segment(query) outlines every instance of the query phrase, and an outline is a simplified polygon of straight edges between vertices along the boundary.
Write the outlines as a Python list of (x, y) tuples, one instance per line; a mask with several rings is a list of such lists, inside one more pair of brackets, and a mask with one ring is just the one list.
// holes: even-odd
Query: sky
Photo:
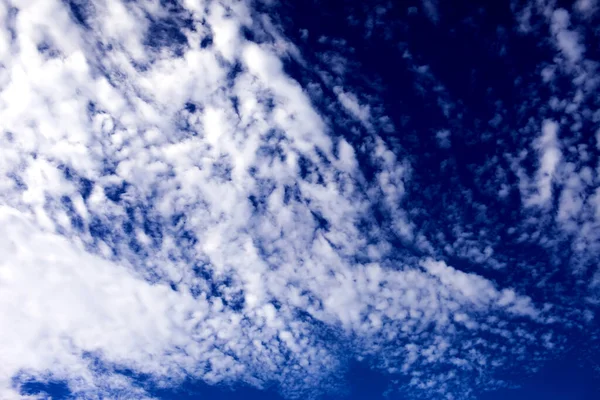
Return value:
[(557, 1), (324, 0), (0, 0), (0, 399), (259, 399), (264, 400), (411, 399), (600, 399), (600, 69), (600, 4), (597, 0)]

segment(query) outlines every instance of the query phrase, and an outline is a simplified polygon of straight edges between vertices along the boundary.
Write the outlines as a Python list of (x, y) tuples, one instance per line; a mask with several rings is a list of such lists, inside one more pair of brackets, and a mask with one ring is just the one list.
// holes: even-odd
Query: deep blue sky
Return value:
[[(590, 400), (597, 399), (598, 394), (597, 375), (590, 369), (589, 365), (582, 364), (579, 360), (566, 357), (551, 362), (541, 369), (539, 373), (529, 377), (523, 377), (520, 381), (518, 388), (504, 389), (482, 394), (479, 398), (483, 400), (519, 399), (541, 398), (551, 400), (576, 399), (581, 400)], [(247, 387), (213, 387), (200, 383), (193, 383), (189, 382), (173, 390), (150, 390), (151, 394), (162, 399), (184, 400), (191, 399), (216, 399), (239, 400), (245, 399), (278, 400), (286, 399), (272, 391), (262, 391)], [(347, 393), (324, 398), (329, 400), (340, 399), (350, 400), (355, 399), (376, 399), (403, 398), (400, 396), (385, 396), (389, 383), (389, 378), (381, 374), (376, 373), (364, 366), (356, 365), (345, 375), (348, 383)], [(55, 399), (68, 399), (73, 397), (65, 384), (59, 382), (47, 383), (39, 383), (31, 382), (23, 386), (23, 392), (27, 394), (45, 393)]]

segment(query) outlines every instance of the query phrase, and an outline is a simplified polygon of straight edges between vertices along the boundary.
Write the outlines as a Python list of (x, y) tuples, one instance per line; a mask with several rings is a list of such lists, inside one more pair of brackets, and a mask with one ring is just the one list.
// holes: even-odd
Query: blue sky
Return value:
[[(510, 397), (516, 399), (542, 398), (547, 399), (595, 399), (597, 395), (597, 379), (592, 371), (577, 365), (576, 360), (568, 360), (571, 367), (565, 367), (565, 361), (554, 361), (543, 367), (541, 371), (534, 376), (522, 379), (518, 388), (504, 389), (482, 394), (480, 398), (486, 400), (504, 399)], [(213, 387), (200, 383), (193, 383), (189, 382), (174, 389), (156, 391), (152, 393), (156, 397), (164, 399), (194, 399), (198, 398), (245, 399), (283, 400), (286, 398), (273, 391), (263, 391), (244, 386), (232, 388)], [(375, 372), (365, 366), (353, 365), (347, 375), (348, 385), (346, 393), (324, 398), (331, 399), (385, 399), (390, 398), (386, 393), (390, 383), (387, 376)], [(50, 383), (35, 383), (31, 382), (25, 385), (24, 392), (29, 393), (45, 393), (55, 398), (71, 398), (71, 394), (66, 384), (54, 382)]]
[(196, 399), (498, 399), (503, 398), (596, 399), (600, 389), (600, 267), (600, 103), (596, 95), (600, 81), (600, 5), (596, 0), (548, 1), (445, 2), (437, 0), (394, 1), (152, 0), (8, 0), (0, 2), (0, 238), (0, 399)]

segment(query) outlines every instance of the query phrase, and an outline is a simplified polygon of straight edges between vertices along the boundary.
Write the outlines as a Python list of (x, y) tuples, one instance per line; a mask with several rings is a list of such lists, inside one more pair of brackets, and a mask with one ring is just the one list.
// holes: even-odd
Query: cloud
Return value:
[(437, 3), (437, 0), (423, 0), (422, 3), (423, 8), (426, 15), (433, 23), (438, 23), (440, 18), (439, 13), (439, 7)]
[(338, 86), (334, 87), (334, 91), (343, 107), (355, 118), (359, 120), (368, 127), (369, 126), (370, 112), (370, 107), (367, 105), (360, 105), (355, 95), (351, 93), (344, 92), (342, 88)]
[(439, 146), (443, 148), (448, 148), (451, 146), (451, 142), (450, 138), (451, 134), (450, 131), (446, 130), (441, 130), (436, 133), (436, 138), (438, 141)]
[(2, 241), (3, 258), (1, 270), (2, 302), (2, 322), (5, 327), (2, 334), (5, 343), (12, 343), (3, 350), (4, 363), (0, 375), (0, 388), (3, 398), (19, 397), (10, 390), (10, 379), (21, 370), (50, 371), (57, 378), (65, 379), (71, 376), (78, 376), (80, 386), (93, 385), (96, 378), (88, 369), (81, 353), (100, 351), (106, 359), (119, 363), (126, 360), (141, 371), (166, 371), (176, 365), (173, 360), (161, 365), (156, 363), (157, 358), (166, 357), (169, 350), (174, 350), (186, 335), (186, 330), (207, 313), (209, 304), (194, 300), (190, 295), (178, 294), (164, 284), (152, 285), (136, 276), (124, 266), (118, 266), (83, 251), (64, 238), (41, 230), (34, 225), (31, 220), (15, 210), (4, 207), (0, 210), (4, 237), (10, 238)]
[(534, 147), (537, 151), (539, 156), (539, 165), (534, 184), (535, 192), (526, 197), (525, 203), (529, 206), (540, 206), (547, 205), (551, 199), (552, 193), (552, 186), (556, 171), (561, 159), (562, 155), (557, 138), (558, 130), (558, 124), (552, 121), (544, 121), (542, 128), (542, 135), (534, 142)]
[[(479, 191), (465, 188), (455, 176), (454, 144), (464, 146), (455, 126), (439, 128), (434, 138), (419, 136), (385, 114), (376, 85), (354, 86), (349, 78), (356, 66), (342, 50), (320, 52), (315, 59), (332, 65), (292, 77), (289, 64), (311, 65), (273, 22), (246, 2), (135, 3), (112, 0), (88, 2), (37, 1), (15, 3), (17, 12), (1, 3), (0, 70), (0, 237), (0, 308), (1, 342), (10, 344), (0, 351), (0, 398), (21, 398), (17, 377), (64, 381), (76, 397), (109, 397), (118, 390), (130, 397), (151, 397), (134, 379), (142, 374), (159, 387), (175, 386), (190, 378), (213, 384), (239, 382), (261, 388), (274, 387), (288, 397), (308, 397), (341, 389), (335, 384), (352, 360), (367, 359), (391, 377), (407, 378), (411, 395), (467, 397), (502, 384), (495, 375), (514, 368), (514, 359), (526, 370), (551, 351), (561, 351), (559, 325), (567, 319), (555, 312), (551, 300), (508, 274), (531, 267), (533, 274), (546, 270), (501, 248), (509, 222), (481, 228), (492, 208), (482, 203)], [(592, 169), (566, 168), (568, 146), (563, 143), (563, 126), (548, 117), (532, 145), (538, 167), (530, 176), (518, 157), (511, 158), (520, 174), (526, 213), (560, 196), (556, 223), (574, 232), (583, 214), (598, 221), (598, 195), (582, 195), (593, 184)], [(429, 67), (408, 60), (410, 70), (420, 75), (419, 88), (423, 97), (434, 85), (435, 105), (443, 118), (452, 119), (462, 111)], [(587, 56), (563, 11), (553, 16), (558, 47), (573, 64)], [(510, 155), (500, 155), (472, 173), (497, 193), (501, 185), (509, 185)], [(423, 158), (454, 157), (424, 164), (392, 137), (404, 135), (424, 142)], [(513, 235), (534, 246), (545, 240), (540, 227), (533, 233), (526, 221), (511, 227)], [(594, 249), (596, 222), (586, 225), (587, 250)], [(450, 192), (434, 183), (437, 174), (453, 184)], [(322, 42), (340, 48), (346, 42), (325, 38)], [(571, 324), (582, 321), (574, 311)]]
[(596, 11), (597, 7), (597, 1), (595, 0), (578, 0), (575, 4), (575, 9), (579, 12), (585, 15), (591, 15)]
[(556, 36), (556, 43), (558, 48), (566, 57), (571, 62), (578, 62), (581, 58), (585, 50), (576, 32), (568, 29), (569, 25), (569, 13), (563, 9), (553, 11), (551, 29)]
[(496, 289), (492, 283), (476, 275), (464, 273), (446, 265), (442, 262), (435, 262), (431, 260), (426, 260), (422, 264), (425, 269), (431, 274), (439, 278), (441, 283), (455, 291), (468, 301), (479, 306), (487, 307), (491, 304), (495, 304), (503, 307), (508, 307), (510, 311), (518, 315), (527, 315), (533, 318), (537, 316), (538, 312), (533, 306), (529, 298), (516, 295), (514, 291), (510, 289), (505, 289), (501, 292)]

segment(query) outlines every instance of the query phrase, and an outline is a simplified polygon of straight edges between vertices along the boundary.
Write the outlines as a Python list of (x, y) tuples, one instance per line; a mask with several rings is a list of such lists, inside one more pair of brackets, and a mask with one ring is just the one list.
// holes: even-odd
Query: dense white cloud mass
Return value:
[[(339, 79), (328, 82), (339, 103), (327, 106), (346, 111), (339, 121), (357, 120), (366, 139), (358, 145), (335, 134), (331, 120), (312, 100), (318, 86), (304, 87), (287, 72), (285, 62), (299, 57), (293, 45), (246, 2), (187, 0), (170, 8), (157, 1), (98, 0), (94, 1), (25, 0), (0, 2), (0, 235), (0, 399), (20, 399), (18, 379), (63, 380), (77, 398), (152, 397), (119, 368), (146, 375), (159, 387), (174, 386), (189, 377), (210, 383), (243, 382), (260, 388), (275, 385), (285, 396), (308, 396), (337, 388), (331, 383), (351, 359), (370, 358), (379, 369), (408, 378), (407, 387), (438, 396), (467, 399), (478, 389), (504, 385), (494, 374), (509, 368), (514, 360), (527, 366), (561, 345), (557, 330), (566, 320), (583, 325), (582, 309), (566, 316), (554, 310), (567, 306), (529, 295), (515, 285), (501, 285), (473, 270), (466, 272), (444, 260), (443, 254), (452, 254), (496, 269), (511, 268), (509, 260), (495, 258), (491, 245), (465, 232), (461, 240), (442, 247), (412, 220), (420, 213), (403, 204), (414, 167), (377, 133), (395, 129), (380, 108), (364, 103)], [(512, 157), (526, 208), (548, 206), (556, 195), (560, 200), (556, 220), (566, 230), (580, 236), (573, 244), (579, 252), (599, 247), (600, 192), (582, 199), (582, 192), (597, 185), (597, 172), (566, 165), (558, 122), (545, 120), (529, 150), (538, 159), (534, 173), (521, 166), (519, 156)], [(569, 24), (569, 13), (558, 9), (550, 16), (553, 36), (568, 68), (575, 68), (585, 56), (585, 48)], [(376, 167), (370, 180), (358, 166), (361, 153)], [(376, 224), (371, 207), (377, 203), (386, 214), (386, 227)], [(449, 129), (434, 134), (443, 150), (452, 146)], [(390, 235), (415, 254), (397, 258)], [(437, 2), (424, 3), (429, 18), (438, 21)], [(593, 12), (595, 1), (578, 2), (578, 11)], [(595, 281), (591, 288), (600, 288), (600, 271), (594, 271)], [(600, 297), (596, 289), (587, 294), (591, 303)]]

